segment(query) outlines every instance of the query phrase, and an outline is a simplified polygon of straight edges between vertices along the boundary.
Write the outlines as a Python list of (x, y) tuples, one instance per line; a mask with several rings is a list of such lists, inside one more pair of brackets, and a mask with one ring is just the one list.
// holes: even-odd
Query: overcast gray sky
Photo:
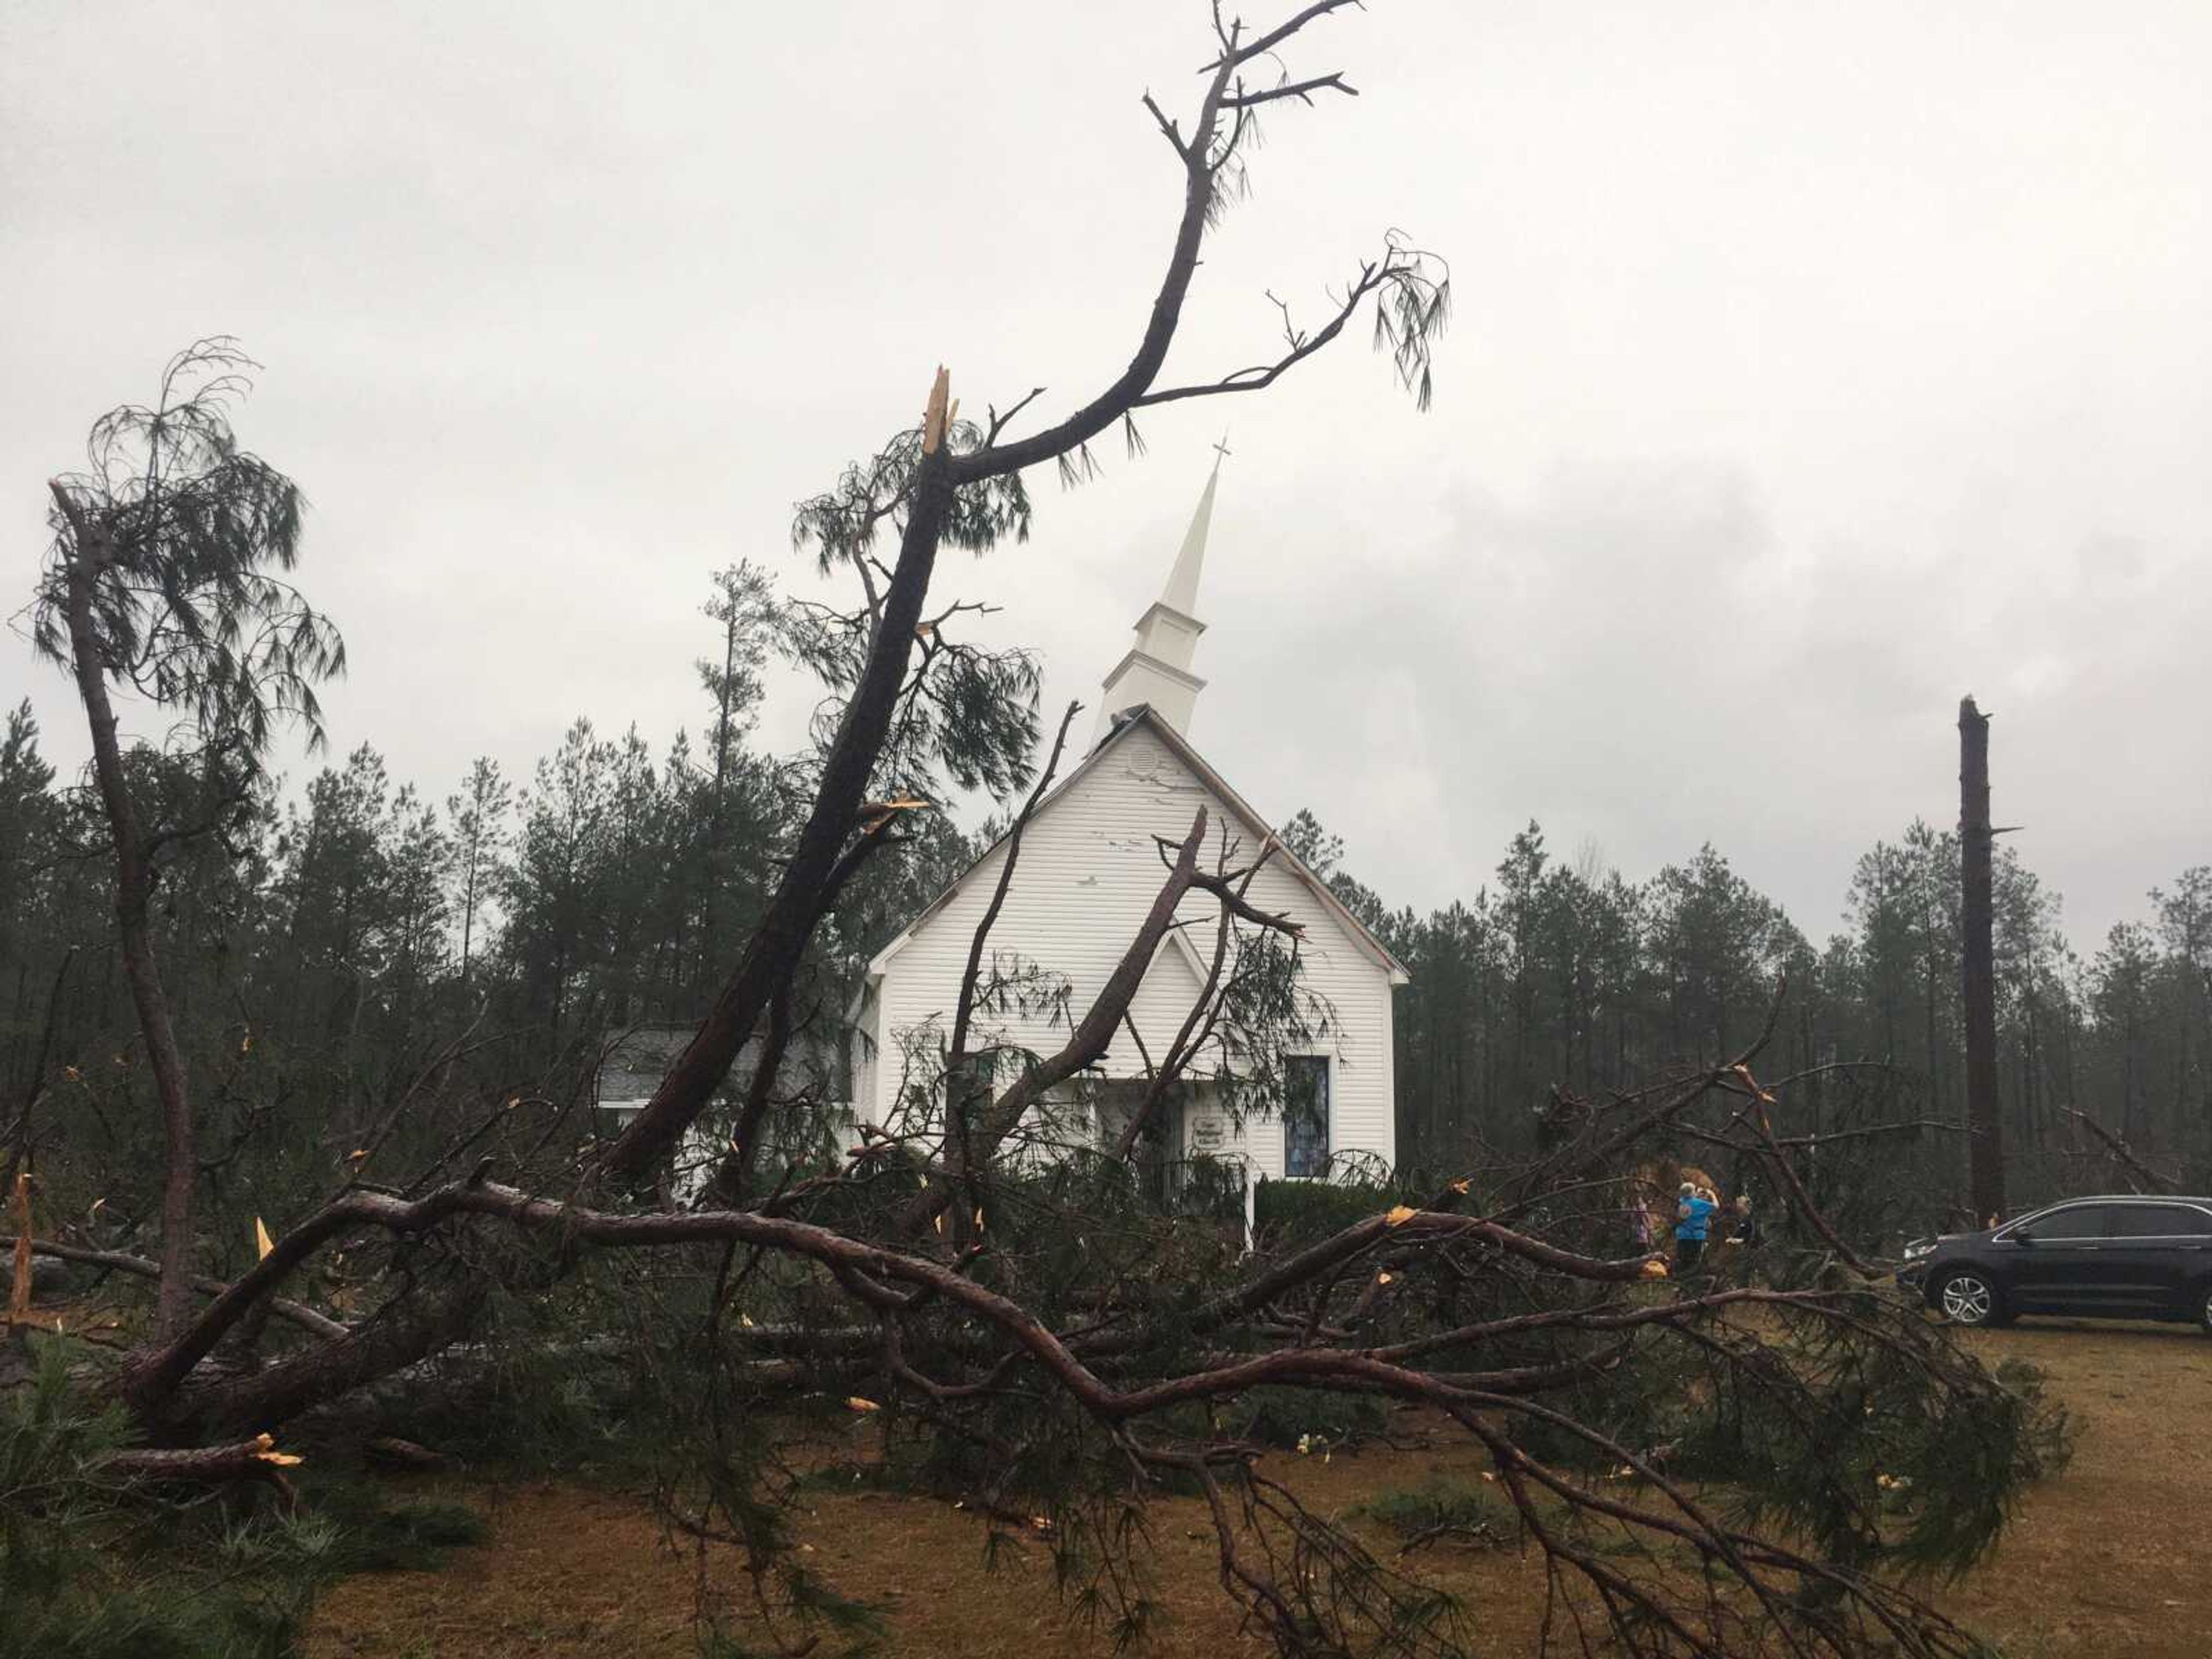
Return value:
[[(1202, 273), (1175, 365), (1194, 374), (1253, 362), (1273, 341), (1270, 288), (1308, 317), (1388, 225), (1450, 258), (1458, 307), (1425, 416), (1350, 339), (1261, 398), (1181, 405), (1146, 422), (1150, 455), (1072, 495), (1040, 475), (1035, 539), (945, 573), (1048, 659), (1050, 707), (1093, 690), (1164, 576), (1224, 424), (1232, 437), (1204, 592), (1197, 743), (1265, 812), (1312, 806), (1387, 897), (1425, 906), (1473, 892), (1527, 818), (1640, 876), (1711, 840), (1817, 937), (1833, 925), (1856, 855), (1914, 817), (1955, 817), (1955, 700), (1970, 690), (1994, 713), (1996, 803), (2087, 945), (2212, 845), (2212, 6), (2175, 3), (1505, 4), (1377, 0), (1310, 31), (1288, 61), (1298, 74), (1341, 68), (1363, 96), (1279, 113)], [(970, 411), (1044, 383), (1062, 409), (1122, 363), (1142, 323), (1180, 185), (1137, 94), (1187, 105), (1207, 46), (1202, 0), (737, 6), (155, 4), (0, 3), (1, 522), (13, 609), (41, 550), (41, 479), (72, 463), (93, 415), (149, 392), (162, 358), (199, 333), (233, 331), (268, 366), (240, 431), (306, 487), (314, 508), (302, 582), (346, 630), (355, 667), (328, 699), (335, 747), (370, 741), (439, 795), (483, 752), (521, 775), (577, 713), (653, 738), (698, 724), (707, 573), (742, 555), (790, 572), (788, 507), (916, 415), (939, 361)], [(0, 640), (0, 693), (32, 692), (58, 756), (82, 751), (65, 681)], [(791, 696), (770, 726), (793, 741), (804, 709)]]

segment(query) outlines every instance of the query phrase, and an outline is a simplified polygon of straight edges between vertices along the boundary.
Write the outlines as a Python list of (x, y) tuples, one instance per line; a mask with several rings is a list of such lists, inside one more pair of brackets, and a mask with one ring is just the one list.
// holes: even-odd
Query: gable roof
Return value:
[[(1132, 732), (1141, 726), (1148, 730), (1232, 812), (1263, 837), (1262, 845), (1274, 848), (1274, 856), (1308, 890), (1361, 951), (1385, 971), (1392, 986), (1411, 982), (1407, 968), (1308, 866), (1279, 842), (1266, 823), (1195, 750), (1148, 705), (1140, 703), (1114, 716), (1112, 727), (1075, 768), (1040, 801), (1030, 821), (1042, 817)], [(888, 963), (1008, 840), (1011, 831), (1001, 836), (913, 918), (867, 964), (869, 976), (880, 975)], [(1170, 936), (1181, 939), (1181, 928)]]

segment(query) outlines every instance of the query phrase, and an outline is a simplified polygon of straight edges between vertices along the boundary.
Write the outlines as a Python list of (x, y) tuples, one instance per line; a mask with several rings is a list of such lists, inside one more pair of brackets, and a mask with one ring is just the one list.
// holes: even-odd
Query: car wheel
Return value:
[(2212, 1334), (2212, 1281), (2199, 1286), (2197, 1295), (2197, 1315), (2200, 1327), (2209, 1334)]
[(1949, 1322), (1960, 1326), (1984, 1327), (2006, 1322), (2000, 1295), (1989, 1278), (1978, 1272), (1957, 1272), (1948, 1276), (1938, 1288), (1937, 1304)]

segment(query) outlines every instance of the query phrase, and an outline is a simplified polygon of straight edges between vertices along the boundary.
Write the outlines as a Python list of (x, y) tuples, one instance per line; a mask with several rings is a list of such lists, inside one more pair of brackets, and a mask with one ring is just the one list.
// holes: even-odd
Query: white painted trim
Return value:
[(1202, 635), (1208, 626), (1206, 623), (1172, 605), (1164, 599), (1155, 600), (1136, 623), (1136, 629), (1140, 635), (1156, 615), (1165, 617), (1187, 628), (1194, 635)]
[(922, 921), (957, 889), (960, 883), (957, 881), (927, 907), (904, 929), (877, 953), (866, 966), (868, 977), (879, 980), (890, 960), (912, 941)]
[(1185, 961), (1194, 975), (1199, 986), (1202, 988), (1209, 979), (1212, 970), (1212, 963), (1203, 957), (1190, 939), (1188, 928), (1178, 926), (1169, 930), (1169, 938), (1179, 947)]
[[(1206, 689), (1207, 681), (1186, 670), (1178, 667), (1140, 647), (1132, 648), (1108, 675), (1103, 683), (1103, 696), (1111, 698), (1114, 687), (1131, 667), (1140, 663), (1153, 669), (1172, 683), (1182, 684), (1194, 694)], [(1139, 704), (1132, 708), (1146, 708), (1149, 706)]]

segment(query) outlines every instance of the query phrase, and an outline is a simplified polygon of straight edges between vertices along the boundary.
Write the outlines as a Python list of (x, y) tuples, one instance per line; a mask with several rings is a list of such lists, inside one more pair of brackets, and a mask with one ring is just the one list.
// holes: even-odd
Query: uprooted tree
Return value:
[[(1039, 768), (1034, 665), (959, 639), (973, 604), (938, 593), (937, 556), (1028, 532), (1024, 471), (1048, 462), (1079, 479), (1093, 441), (1161, 404), (1267, 389), (1370, 309), (1393, 372), (1423, 401), (1449, 295), (1442, 263), (1393, 236), (1353, 270), (1316, 327), (1295, 325), (1259, 365), (1188, 383), (1162, 378), (1206, 238), (1241, 185), (1259, 113), (1352, 93), (1340, 74), (1293, 76), (1281, 57), (1348, 0), (1323, 0), (1259, 33), (1219, 16), (1195, 110), (1184, 120), (1144, 100), (1175, 160), (1181, 200), (1165, 271), (1127, 368), (1042, 431), (1018, 429), (1042, 391), (964, 421), (940, 369), (921, 421), (799, 509), (797, 540), (858, 589), (854, 608), (784, 607), (781, 640), (830, 690), (778, 877), (706, 1018), (636, 1118), (605, 1142), (559, 1103), (512, 1094), (477, 1122), (440, 1115), (412, 1088), (291, 1191), (257, 1195), (278, 1224), (258, 1261), (227, 1279), (205, 1276), (192, 1100), (143, 917), (175, 847), (216, 835), (281, 720), (314, 720), (313, 682), (339, 665), (337, 635), (283, 582), (297, 544), (297, 492), (234, 443), (225, 409), (243, 361), (216, 342), (174, 364), (158, 405), (103, 421), (89, 471), (52, 484), (54, 545), (34, 603), (40, 644), (75, 673), (94, 738), (123, 948), (166, 1128), (158, 1260), (50, 1241), (39, 1248), (153, 1282), (156, 1314), (110, 1380), (149, 1444), (112, 1465), (169, 1480), (265, 1471), (270, 1435), (362, 1420), (404, 1428), (428, 1394), (486, 1389), (536, 1353), (562, 1367), (611, 1360), (629, 1420), (662, 1448), (661, 1498), (677, 1526), (739, 1548), (768, 1613), (799, 1619), (847, 1612), (792, 1552), (784, 1516), (824, 1416), (866, 1415), (990, 1526), (1046, 1540), (1080, 1609), (1136, 1638), (1150, 1630), (1146, 1505), (1164, 1492), (1197, 1493), (1213, 1518), (1222, 1585), (1285, 1653), (1462, 1651), (1482, 1623), (1297, 1502), (1231, 1410), (1259, 1389), (1395, 1402), (1482, 1448), (1518, 1526), (1550, 1566), (1552, 1636), (1638, 1652), (1970, 1653), (1971, 1641), (1900, 1584), (1899, 1573), (1961, 1567), (1988, 1545), (2039, 1447), (2033, 1402), (1999, 1383), (1869, 1280), (1799, 1173), (1784, 1086), (1759, 1085), (1757, 1044), (1725, 1064), (1568, 1112), (1537, 1155), (1373, 1194), (1366, 1214), (1248, 1255), (1130, 1177), (1151, 1115), (1195, 1079), (1264, 1079), (1268, 1037), (1298, 1023), (1297, 927), (1249, 897), (1273, 845), (1242, 846), (1202, 811), (1162, 854), (1158, 900), (1055, 1053), (1010, 1053), (991, 1037), (993, 1008), (1027, 991), (993, 951), (988, 907), (943, 1043), (909, 1060), (906, 1113), (823, 1158), (773, 1131), (820, 1102), (795, 1053), (827, 994), (808, 969), (809, 943), (873, 863), (895, 857), (934, 780), (1018, 794), (997, 897), (1019, 879), (1019, 840), (1060, 753)], [(1793, 1210), (1767, 1284), (1671, 1280), (1626, 1223), (1651, 1158), (1719, 1145), (1765, 1170)], [(1170, 930), (1211, 924), (1211, 970), (1126, 1129), (1105, 1146), (1039, 1146), (1040, 1110), (1100, 1057)], [(200, 816), (154, 822), (122, 761), (110, 690), (127, 684), (170, 714), (204, 784)]]

